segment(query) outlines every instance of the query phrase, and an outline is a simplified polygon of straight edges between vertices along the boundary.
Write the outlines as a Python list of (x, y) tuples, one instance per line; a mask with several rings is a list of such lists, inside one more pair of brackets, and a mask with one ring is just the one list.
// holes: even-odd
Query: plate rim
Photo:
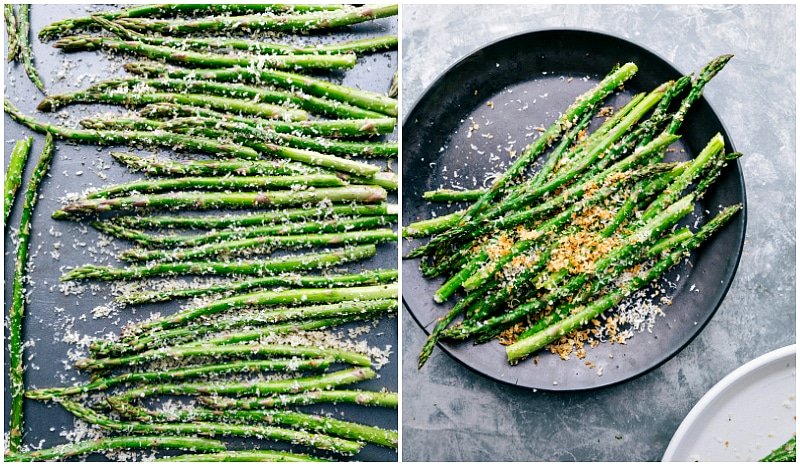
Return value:
[[(481, 371), (454, 355), (450, 348), (441, 342), (437, 342), (436, 346), (451, 358), (482, 377), (513, 387), (556, 393), (574, 393), (610, 387), (630, 381), (645, 375), (658, 368), (675, 357), (697, 338), (711, 321), (723, 303), (735, 279), (743, 255), (747, 229), (747, 193), (741, 159), (736, 159), (737, 178), (742, 191), (742, 208), (738, 215), (739, 233), (738, 249), (732, 269), (731, 275), (721, 289), (720, 296), (711, 310), (707, 319), (697, 325), (697, 330), (683, 343), (670, 352), (660, 361), (635, 374), (615, 381), (600, 383), (589, 387), (563, 388), (556, 386), (532, 386), (520, 384)], [(633, 45), (666, 63), (682, 75), (686, 75), (669, 60), (637, 42), (608, 33), (591, 29), (565, 27), (535, 29), (509, 34), (481, 45), (462, 56), (434, 78), (403, 116), (403, 128), (408, 123), (409, 119), (419, 105), (448, 74), (478, 53), (488, 48), (519, 37), (547, 33), (578, 33), (601, 36)], [(722, 130), (728, 137), (726, 142), (732, 152), (736, 152), (735, 146), (725, 123), (703, 92), (697, 102), (704, 101), (719, 122)], [(404, 308), (411, 316), (427, 337), (431, 333), (412, 310), (401, 290), (401, 300)], [(401, 247), (401, 261), (406, 260), (402, 255), (402, 244)], [(407, 166), (403, 163), (403, 172)]]
[(691, 427), (705, 410), (723, 393), (732, 386), (754, 371), (793, 354), (796, 359), (796, 344), (792, 344), (771, 351), (755, 358), (733, 370), (724, 377), (707, 391), (693, 407), (683, 420), (673, 435), (660, 461), (665, 462), (684, 461), (673, 459), (679, 444), (683, 441)]

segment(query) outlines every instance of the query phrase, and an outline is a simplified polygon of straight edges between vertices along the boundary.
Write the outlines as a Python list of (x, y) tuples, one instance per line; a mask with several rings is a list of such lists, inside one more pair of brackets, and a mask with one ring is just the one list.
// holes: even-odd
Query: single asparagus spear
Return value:
[(285, 286), (298, 287), (337, 287), (385, 283), (396, 280), (398, 275), (397, 270), (371, 270), (355, 274), (321, 276), (301, 275), (266, 277), (199, 287), (183, 288), (166, 290), (146, 291), (122, 295), (116, 298), (117, 302), (128, 304), (138, 304), (163, 302), (175, 299), (202, 296), (210, 294), (234, 293), (269, 287)]
[(242, 462), (327, 462), (332, 460), (315, 457), (310, 455), (293, 453), (284, 451), (264, 450), (238, 450), (234, 451), (227, 451), (220, 453), (191, 454), (165, 457), (155, 459), (154, 462), (191, 462), (195, 463), (218, 462), (229, 462), (229, 461)]
[(133, 18), (152, 17), (157, 18), (172, 17), (178, 15), (246, 15), (258, 13), (288, 13), (295, 12), (299, 13), (342, 9), (341, 5), (268, 4), (179, 4), (138, 5), (133, 7), (116, 11), (98, 13), (87, 17), (65, 19), (50, 24), (44, 27), (39, 34), (40, 39), (44, 41), (70, 33), (87, 29), (92, 29), (97, 25), (95, 18), (97, 14), (108, 20), (113, 20), (121, 18)]
[(14, 203), (16, 193), (22, 182), (22, 174), (29, 154), (33, 139), (31, 136), (17, 141), (12, 152), (4, 183), (4, 225), (6, 225)]
[(688, 96), (682, 101), (679, 109), (675, 114), (668, 130), (671, 134), (675, 134), (684, 120), (689, 108), (701, 95), (704, 87), (733, 57), (733, 55), (722, 55), (712, 60), (703, 70), (693, 84)]
[[(375, 316), (383, 312), (397, 309), (397, 299), (379, 299), (381, 300), (345, 301), (334, 304), (278, 308), (258, 312), (253, 315), (246, 313), (240, 316), (226, 317), (209, 322), (205, 320), (201, 323), (146, 334), (139, 336), (127, 336), (121, 343), (100, 342), (91, 346), (93, 357), (117, 355), (143, 351), (161, 345), (171, 345), (195, 342), (209, 334), (245, 327), (258, 327), (260, 332), (265, 330), (273, 334), (295, 333), (300, 330), (327, 327), (334, 317), (338, 321), (350, 321), (366, 319), (367, 316)], [(296, 323), (283, 324), (281, 323), (298, 319)]]
[(138, 365), (152, 361), (167, 359), (181, 361), (195, 357), (204, 358), (219, 358), (223, 357), (234, 358), (262, 356), (274, 357), (278, 356), (283, 357), (314, 358), (331, 359), (337, 362), (345, 363), (367, 368), (372, 364), (369, 357), (359, 353), (332, 348), (311, 346), (271, 345), (219, 345), (197, 344), (163, 348), (123, 357), (98, 359), (83, 359), (76, 362), (75, 367), (82, 370), (99, 371), (122, 366), (131, 366)]
[(293, 394), (286, 394), (253, 398), (242, 397), (230, 398), (216, 396), (206, 397), (197, 397), (197, 401), (215, 409), (225, 410), (232, 409), (250, 410), (297, 405), (307, 405), (323, 403), (339, 403), (392, 408), (398, 408), (398, 397), (397, 393), (354, 390), (319, 390)]
[(440, 216), (433, 218), (412, 223), (402, 229), (403, 237), (408, 238), (418, 238), (432, 235), (446, 230), (456, 225), (463, 216), (466, 211), (459, 211), (449, 214)]
[(309, 174), (297, 176), (218, 177), (192, 177), (155, 180), (141, 180), (105, 187), (85, 195), (87, 199), (97, 199), (110, 198), (133, 193), (153, 193), (165, 191), (177, 192), (193, 190), (229, 191), (263, 189), (290, 188), (303, 186), (308, 187), (340, 187), (346, 185), (338, 176), (325, 174)]
[(136, 262), (167, 262), (184, 261), (210, 257), (227, 257), (245, 255), (269, 253), (279, 249), (294, 249), (363, 244), (378, 244), (397, 240), (396, 234), (390, 229), (377, 229), (348, 232), (276, 236), (263, 236), (212, 243), (189, 248), (181, 248), (170, 250), (153, 250), (134, 248), (123, 251), (118, 257), (122, 260)]
[(75, 268), (61, 276), (61, 280), (66, 281), (82, 279), (111, 280), (126, 280), (157, 276), (182, 275), (253, 275), (258, 276), (325, 268), (374, 256), (377, 248), (373, 245), (365, 245), (344, 248), (322, 253), (315, 253), (293, 256), (286, 256), (270, 260), (256, 261), (216, 262), (186, 262), (154, 264), (135, 267), (119, 268), (91, 265), (87, 265)]
[(336, 203), (350, 202), (375, 203), (386, 200), (387, 194), (384, 189), (376, 186), (353, 185), (345, 187), (309, 189), (293, 191), (229, 192), (222, 193), (176, 192), (163, 194), (137, 195), (104, 199), (85, 199), (66, 205), (59, 211), (54, 212), (53, 218), (59, 219), (77, 215), (94, 214), (104, 212), (147, 209), (192, 210), (201, 210), (225, 208), (239, 209), (246, 208), (265, 208), (269, 206), (292, 206), (319, 202), (324, 200)]
[(479, 199), (482, 195), (486, 193), (487, 191), (483, 189), (465, 190), (440, 189), (433, 191), (428, 191), (423, 194), (423, 199), (426, 200), (436, 202), (449, 202), (472, 201)]
[(179, 79), (198, 79), (227, 82), (250, 82), (262, 85), (270, 85), (293, 90), (300, 90), (308, 94), (351, 104), (369, 110), (396, 117), (398, 113), (397, 103), (396, 99), (372, 92), (336, 84), (319, 78), (279, 70), (267, 69), (257, 69), (250, 67), (233, 67), (214, 69), (188, 69), (166, 65), (155, 62), (133, 62), (125, 65), (125, 70), (133, 74), (154, 77), (167, 77)]
[(219, 142), (195, 136), (189, 136), (163, 132), (158, 133), (150, 132), (128, 131), (119, 132), (115, 131), (103, 131), (81, 130), (64, 127), (38, 121), (31, 117), (23, 114), (7, 99), (4, 99), (4, 111), (16, 121), (40, 133), (49, 133), (60, 138), (90, 144), (109, 145), (118, 144), (131, 145), (142, 144), (166, 147), (173, 149), (193, 150), (218, 156), (249, 159), (257, 159), (261, 156), (254, 149), (233, 144)]
[(134, 422), (117, 421), (102, 415), (83, 406), (73, 401), (61, 400), (60, 404), (78, 418), (90, 424), (96, 425), (104, 429), (134, 434), (153, 435), (159, 434), (176, 435), (188, 435), (254, 437), (288, 441), (294, 443), (312, 446), (319, 449), (334, 451), (343, 454), (354, 454), (361, 450), (362, 443), (335, 438), (320, 434), (310, 434), (298, 431), (268, 426), (243, 426), (228, 424), (206, 423), (178, 424), (153, 424)]
[(53, 44), (54, 48), (59, 48), (67, 52), (103, 49), (124, 52), (153, 59), (162, 60), (190, 66), (207, 67), (225, 67), (236, 66), (262, 68), (273, 68), (295, 70), (324, 70), (351, 69), (356, 64), (356, 55), (351, 53), (343, 54), (289, 55), (232, 55), (189, 51), (168, 47), (152, 45), (134, 41), (125, 41), (107, 37), (81, 35), (61, 38)]
[(294, 223), (286, 223), (270, 226), (229, 230), (197, 235), (153, 235), (128, 228), (114, 221), (120, 217), (111, 220), (92, 222), (93, 226), (104, 233), (117, 238), (129, 240), (150, 248), (189, 247), (237, 239), (271, 236), (296, 235), (303, 233), (318, 233), (343, 232), (368, 229), (391, 224), (393, 219), (389, 217), (379, 216), (350, 219), (337, 219), (321, 222), (306, 221)]
[(18, 23), (19, 31), (18, 35), (19, 53), (23, 65), (29, 78), (40, 91), (45, 92), (44, 85), (40, 78), (33, 62), (33, 55), (30, 42), (30, 4), (19, 4), (19, 11)]
[(187, 93), (216, 95), (236, 99), (299, 108), (320, 115), (336, 118), (363, 119), (368, 118), (382, 118), (382, 114), (334, 100), (298, 93), (293, 88), (289, 91), (247, 85), (204, 80), (196, 76), (193, 80), (181, 79), (173, 79), (162, 77), (153, 79), (133, 78), (119, 78), (106, 81), (94, 85), (87, 89), (86, 93), (118, 89), (130, 89), (142, 87), (158, 90), (164, 92)]
[(659, 277), (668, 269), (681, 260), (686, 252), (696, 248), (723, 226), (741, 209), (741, 205), (734, 205), (724, 209), (715, 217), (707, 223), (683, 245), (661, 259), (645, 272), (638, 275), (620, 287), (611, 292), (604, 295), (590, 304), (574, 312), (570, 315), (539, 332), (506, 347), (507, 356), (510, 363), (516, 361), (542, 348), (556, 339), (573, 331), (619, 303), (623, 299)]
[(13, 4), (4, 4), (4, 13), (8, 43), (8, 51), (7, 62), (13, 62), (18, 56), (20, 47), (19, 40), (19, 29), (16, 15)]
[(292, 109), (277, 105), (255, 102), (234, 98), (200, 94), (157, 92), (139, 92), (128, 89), (87, 89), (87, 90), (48, 96), (38, 104), (37, 109), (44, 112), (51, 112), (62, 106), (77, 103), (101, 103), (132, 106), (156, 103), (174, 103), (191, 105), (224, 111), (256, 116), (264, 118), (274, 118), (292, 121), (306, 120), (308, 116), (304, 110)]
[(292, 372), (307, 370), (313, 370), (318, 371), (327, 369), (333, 360), (329, 358), (317, 358), (315, 359), (281, 359), (259, 360), (250, 361), (246, 360), (224, 363), (149, 372), (135, 372), (104, 378), (97, 379), (87, 384), (68, 387), (60, 387), (30, 390), (25, 393), (26, 398), (40, 400), (49, 400), (78, 395), (103, 390), (123, 384), (166, 382), (177, 380), (196, 378), (212, 374), (229, 374), (243, 372), (281, 371)]
[(331, 12), (270, 16), (213, 17), (194, 20), (158, 20), (134, 18), (122, 18), (117, 21), (122, 27), (140, 32), (157, 32), (167, 36), (182, 35), (189, 35), (199, 33), (215, 33), (269, 31), (303, 32), (342, 27), (376, 19), (398, 15), (398, 5), (365, 5), (354, 9), (349, 8)]
[(203, 177), (232, 175), (233, 176), (266, 176), (301, 175), (321, 172), (321, 170), (298, 163), (282, 160), (240, 160), (236, 159), (222, 160), (194, 160), (176, 161), (168, 159), (152, 157), (145, 157), (135, 154), (123, 152), (111, 152), (110, 154), (113, 158), (133, 171), (138, 171), (150, 176), (199, 176)]
[(37, 200), (39, 186), (48, 172), (54, 153), (54, 138), (48, 134), (38, 162), (29, 181), (25, 195), (20, 223), (16, 258), (12, 290), (12, 300), (9, 316), (9, 388), (11, 395), (11, 409), (9, 429), (9, 451), (18, 452), (21, 445), (23, 433), (24, 371), (24, 348), (22, 340), (23, 326), (25, 311), (25, 280), (27, 269), (32, 217)]
[(107, 437), (94, 440), (89, 440), (71, 444), (66, 444), (51, 448), (7, 455), (4, 457), (4, 461), (15, 462), (24, 462), (60, 460), (91, 453), (100, 453), (118, 450), (141, 449), (173, 449), (189, 451), (212, 452), (224, 452), (226, 448), (224, 443), (216, 440), (182, 436), (120, 436), (118, 437)]
[(381, 216), (391, 218), (395, 218), (397, 214), (397, 206), (392, 204), (379, 203), (370, 205), (353, 204), (320, 206), (313, 208), (286, 209), (254, 213), (219, 216), (155, 216), (139, 217), (125, 216), (115, 217), (113, 221), (118, 225), (131, 228), (179, 228), (216, 229), (271, 225), (282, 222), (287, 222), (299, 220), (334, 218), (341, 216)]
[(333, 303), (354, 300), (371, 300), (396, 298), (398, 293), (397, 283), (360, 287), (319, 289), (308, 288), (304, 289), (291, 289), (280, 291), (265, 291), (235, 296), (218, 300), (203, 306), (187, 309), (163, 318), (140, 323), (129, 327), (129, 332), (138, 334), (153, 329), (166, 329), (187, 324), (202, 317), (238, 309), (256, 306), (309, 304), (316, 303)]

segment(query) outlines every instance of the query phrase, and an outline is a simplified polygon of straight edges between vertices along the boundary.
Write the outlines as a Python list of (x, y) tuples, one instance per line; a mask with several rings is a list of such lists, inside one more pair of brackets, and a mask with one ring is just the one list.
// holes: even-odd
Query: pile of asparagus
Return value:
[[(142, 280), (136, 290), (116, 296), (118, 302), (129, 305), (198, 298), (177, 313), (129, 325), (116, 340), (98, 340), (76, 367), (91, 372), (92, 381), (80, 386), (27, 390), (28, 399), (55, 400), (78, 418), (116, 435), (92, 441), (6, 456), (14, 460), (59, 459), (91, 452), (133, 448), (173, 448), (207, 453), (168, 458), (175, 461), (276, 460), (321, 460), (315, 450), (346, 456), (358, 453), (366, 442), (396, 449), (397, 431), (289, 409), (294, 406), (339, 403), (397, 409), (397, 393), (345, 387), (376, 378), (379, 364), (366, 353), (320, 339), (321, 331), (354, 322), (374, 322), (397, 309), (397, 270), (366, 270), (354, 273), (334, 273), (330, 269), (375, 257), (380, 243), (395, 241), (396, 206), (388, 202), (390, 192), (398, 190), (396, 175), (365, 159), (391, 159), (397, 156), (397, 143), (383, 141), (396, 127), (397, 101), (387, 95), (348, 87), (320, 77), (320, 73), (352, 68), (360, 55), (396, 48), (396, 35), (309, 46), (273, 38), (267, 43), (258, 34), (273, 31), (289, 33), (325, 30), (396, 15), (398, 6), (177, 4), (141, 6), (57, 22), (43, 28), (38, 36), (65, 51), (105, 50), (154, 60), (124, 65), (133, 76), (100, 82), (82, 91), (46, 97), (37, 108), (45, 112), (76, 103), (116, 104), (139, 110), (137, 115), (99, 115), (80, 121), (82, 129), (56, 125), (25, 115), (6, 98), (4, 111), (23, 125), (52, 137), (88, 144), (159, 147), (213, 157), (172, 159), (112, 151), (114, 160), (147, 178), (91, 190), (52, 214), (55, 219), (87, 221), (100, 232), (136, 244), (118, 256), (130, 266), (110, 267), (89, 264), (68, 270), (61, 280)], [(227, 451), (224, 443), (194, 436), (267, 438), (308, 447), (310, 455), (268, 450)], [(209, 284), (145, 288), (145, 278), (194, 275), (211, 276)], [(173, 410), (163, 396), (193, 396), (193, 401)], [(155, 409), (136, 402), (154, 396), (163, 402)], [(274, 256), (275, 250), (306, 250)], [(22, 432), (22, 418), (11, 424)], [(195, 211), (214, 210), (206, 216)]]
[[(463, 287), (466, 294), (436, 323), (419, 357), (419, 367), (426, 362), (438, 340), (486, 342), (497, 337), (505, 344), (508, 362), (513, 363), (583, 328), (598, 336), (599, 317), (656, 279), (723, 226), (741, 209), (741, 205), (728, 206), (694, 232), (677, 225), (697, 208), (697, 202), (720, 175), (725, 165), (740, 155), (725, 152), (723, 137), (717, 133), (692, 161), (664, 162), (669, 145), (679, 140), (679, 130), (690, 107), (698, 99), (706, 83), (722, 69), (732, 56), (726, 54), (711, 61), (695, 79), (690, 75), (665, 83), (647, 94), (638, 94), (591, 132), (588, 127), (603, 100), (637, 72), (636, 64), (628, 63), (613, 69), (599, 84), (582, 95), (499, 176), (489, 189), (460, 192), (445, 190), (426, 193), (425, 198), (436, 201), (474, 201), (467, 209), (407, 226), (403, 236), (413, 238), (434, 235), (429, 241), (413, 250), (407, 257), (421, 258), (420, 268), (425, 277), (448, 277), (433, 298), (442, 304)], [(540, 155), (539, 170), (532, 169)]]

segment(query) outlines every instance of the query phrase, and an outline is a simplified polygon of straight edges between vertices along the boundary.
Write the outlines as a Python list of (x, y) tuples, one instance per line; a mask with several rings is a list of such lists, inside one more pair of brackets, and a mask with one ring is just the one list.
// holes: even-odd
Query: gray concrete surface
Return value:
[(579, 28), (612, 34), (635, 42), (669, 60), (682, 72), (699, 69), (709, 58), (727, 52), (736, 56), (705, 93), (721, 117), (743, 159), (749, 213), (746, 246), (735, 280), (721, 308), (703, 332), (686, 349), (658, 369), (628, 383), (606, 389), (575, 394), (533, 393), (484, 379), (437, 350), (422, 371), (416, 370), (416, 357), (425, 335), (406, 311), (403, 316), (403, 459), (407, 461), (560, 461), (659, 461), (676, 428), (700, 397), (731, 370), (760, 355), (795, 342), (795, 177), (796, 117), (795, 6), (697, 6), (457, 5), (437, 6), (405, 5), (402, 10), (403, 104), (406, 113), (428, 85), (458, 59), (489, 42), (516, 33), (549, 28)]

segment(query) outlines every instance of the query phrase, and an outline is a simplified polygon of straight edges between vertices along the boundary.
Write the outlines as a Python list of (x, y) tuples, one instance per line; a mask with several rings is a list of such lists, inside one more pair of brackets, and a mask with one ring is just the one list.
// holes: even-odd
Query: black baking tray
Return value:
[[(141, 175), (129, 172), (111, 159), (109, 154), (113, 149), (176, 158), (174, 152), (128, 147), (99, 147), (57, 141), (57, 150), (48, 178), (44, 180), (33, 219), (33, 234), (30, 245), (32, 269), (24, 337), (34, 345), (26, 348), (26, 387), (64, 386), (87, 380), (87, 376), (65, 364), (67, 352), (77, 347), (63, 340), (68, 330), (84, 335), (116, 334), (126, 324), (144, 319), (153, 312), (173, 313), (184, 301), (122, 309), (115, 317), (94, 319), (90, 311), (97, 306), (111, 302), (110, 285), (100, 282), (86, 282), (87, 288), (82, 294), (66, 296), (57, 289), (63, 269), (90, 263), (117, 263), (114, 258), (100, 251), (98, 233), (84, 222), (54, 221), (49, 216), (62, 205), (64, 196), (92, 187), (138, 179)], [(60, 19), (83, 16), (93, 11), (117, 8), (110, 5), (36, 5), (32, 6), (32, 41), (36, 65), (49, 93), (54, 94), (82, 89), (92, 84), (91, 75), (102, 79), (125, 75), (119, 64), (135, 59), (123, 56), (111, 57), (101, 52), (63, 53), (52, 47), (52, 43), (41, 43), (35, 36), (43, 26)], [(76, 126), (80, 118), (106, 112), (126, 113), (119, 107), (80, 104), (68, 107), (69, 117), (35, 112), (36, 104), (44, 97), (28, 80), (20, 64), (5, 65), (5, 93), (23, 112), (44, 120)], [(67, 443), (60, 433), (72, 429), (74, 417), (57, 405), (25, 400), (25, 445), (45, 448)], [(355, 69), (331, 74), (332, 81), (385, 94), (397, 66), (397, 52), (368, 54), (359, 59)], [(382, 319), (370, 334), (361, 336), (371, 346), (383, 348), (390, 345), (393, 350), (389, 361), (379, 372), (379, 378), (353, 386), (357, 388), (398, 390), (397, 320), (395, 316)], [(6, 167), (15, 140), (32, 135), (35, 139), (9, 225), (19, 225), (22, 195), (45, 138), (16, 123), (6, 115), (4, 119), (4, 163)], [(319, 405), (300, 408), (304, 411), (334, 413), (338, 417), (392, 429), (398, 429), (397, 410), (339, 405)], [(337, 30), (331, 38), (321, 34), (297, 37), (301, 42), (341, 41), (397, 33), (397, 18), (388, 18)], [(340, 269), (346, 271), (397, 267), (397, 249), (394, 243), (381, 245), (375, 258)], [(16, 244), (15, 227), (6, 230), (4, 272), (6, 313), (10, 300)], [(397, 451), (368, 444), (354, 459), (365, 461), (397, 461)], [(227, 439), (232, 446), (260, 448), (291, 448), (295, 451), (311, 451), (284, 443), (267, 441)], [(115, 240), (112, 247), (118, 250), (133, 246), (127, 242)], [(103, 461), (106, 457), (96, 454), (88, 456), (88, 461)], [(9, 412), (4, 412), (4, 432), (8, 427)], [(62, 243), (56, 260), (54, 243)], [(10, 407), (10, 394), (5, 392), (5, 405)], [(345, 332), (359, 324), (340, 327)], [(396, 169), (396, 160), (391, 162), (391, 169)], [(4, 381), (8, 387), (7, 370)]]
[[(403, 224), (458, 210), (464, 205), (438, 205), (422, 200), (422, 192), (443, 187), (478, 188), (485, 186), (486, 174), (507, 167), (511, 159), (506, 149), (511, 148), (519, 153), (528, 144), (537, 127), (546, 127), (581, 94), (596, 84), (616, 63), (635, 62), (639, 69), (635, 77), (624, 84), (624, 89), (607, 97), (605, 105), (621, 106), (635, 93), (649, 91), (664, 82), (684, 75), (664, 59), (633, 43), (605, 34), (582, 30), (542, 30), (517, 35), (493, 42), (466, 56), (437, 78), (408, 113), (403, 123)], [(673, 285), (671, 306), (662, 306), (666, 315), (658, 318), (651, 332), (637, 333), (626, 345), (604, 344), (588, 350), (585, 360), (573, 356), (567, 362), (545, 350), (513, 367), (506, 362), (504, 347), (495, 341), (477, 346), (471, 342), (439, 344), (439, 348), (480, 375), (521, 387), (554, 391), (573, 391), (602, 387), (625, 381), (650, 371), (674, 356), (697, 336), (722, 302), (735, 274), (744, 245), (746, 213), (745, 209), (728, 225), (689, 257), (689, 263), (678, 264), (658, 284), (663, 287)], [(403, 260), (403, 303), (416, 321), (429, 335), (436, 318), (448, 312), (460, 295), (440, 305), (433, 302), (432, 296), (444, 279), (427, 280), (418, 272), (419, 259)], [(682, 139), (672, 146), (675, 150), (667, 160), (685, 160), (694, 157), (717, 131), (725, 138), (727, 151), (735, 150), (721, 120), (703, 97), (694, 104), (681, 129)], [(691, 218), (702, 221), (714, 215), (720, 207), (745, 202), (745, 186), (739, 162), (728, 166), (721, 177), (701, 201)], [(424, 240), (403, 241), (405, 254)], [(421, 348), (404, 348), (416, 354)]]

